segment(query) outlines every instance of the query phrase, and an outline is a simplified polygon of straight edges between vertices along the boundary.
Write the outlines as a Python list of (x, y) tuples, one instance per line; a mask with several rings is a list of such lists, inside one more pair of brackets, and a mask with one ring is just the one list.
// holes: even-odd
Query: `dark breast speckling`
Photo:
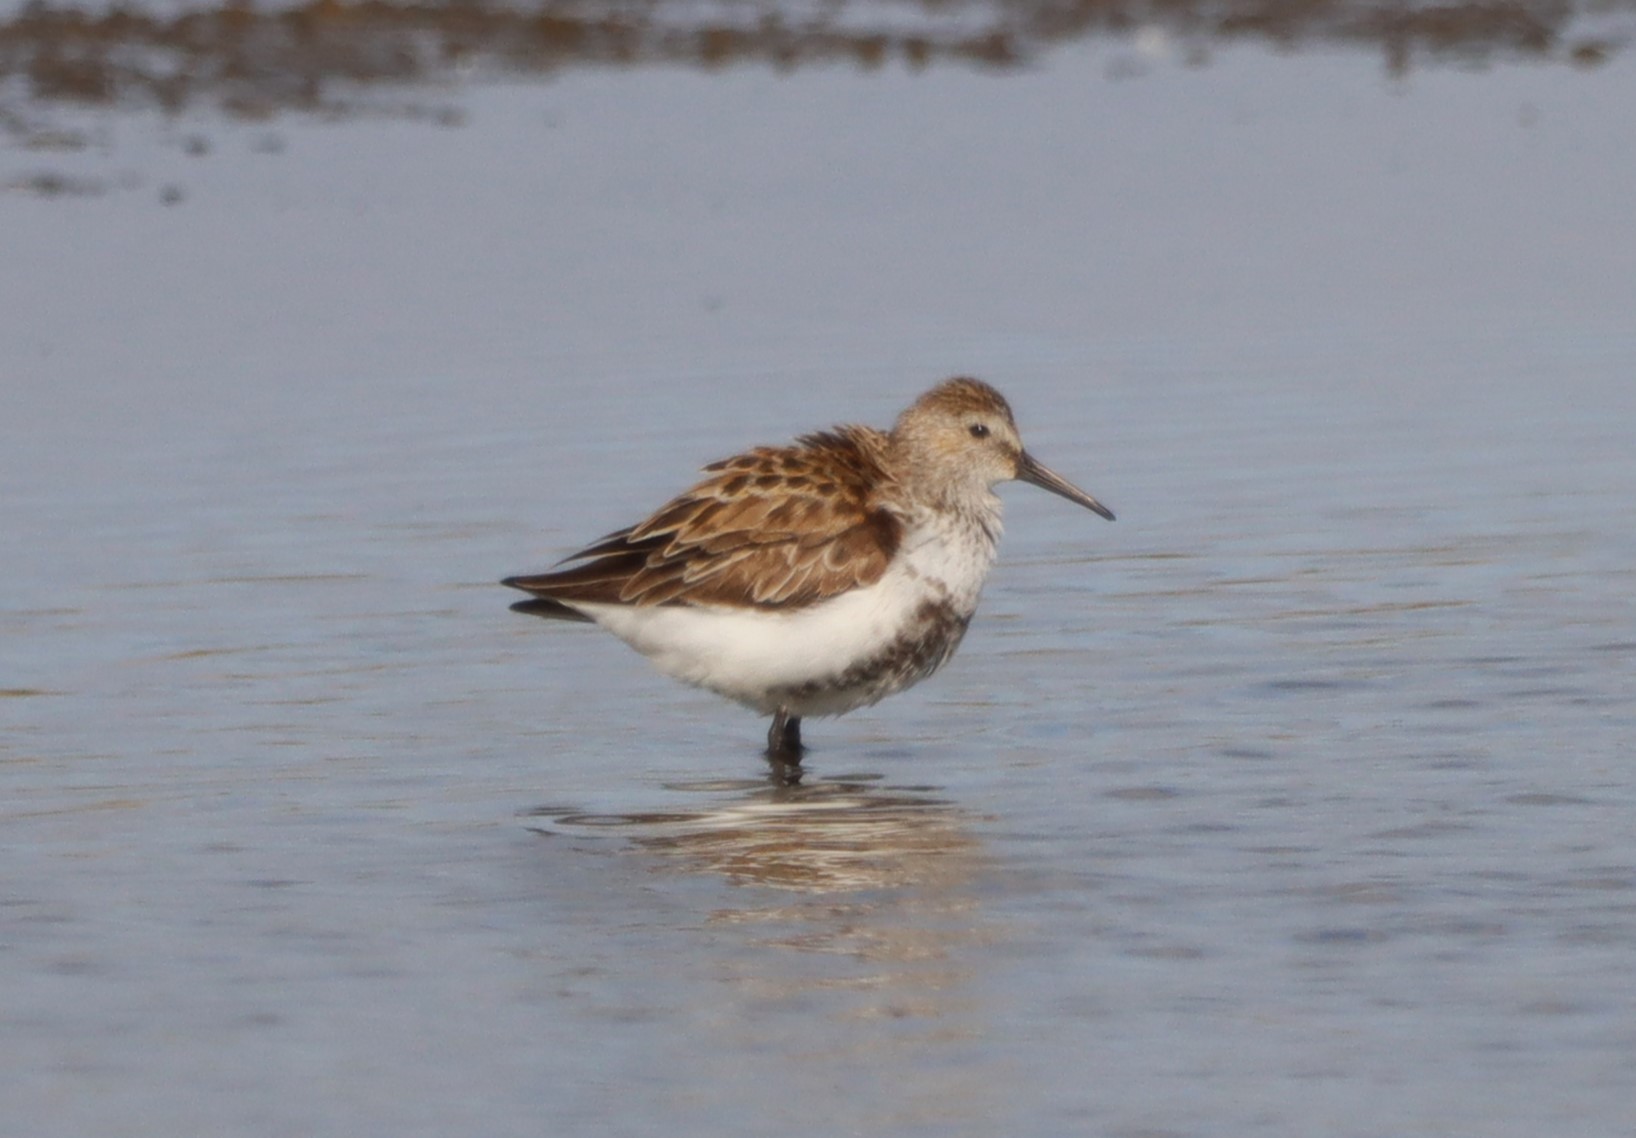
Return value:
[(832, 676), (774, 690), (771, 694), (786, 706), (794, 707), (833, 696), (845, 696), (846, 710), (873, 704), (926, 678), (946, 663), (956, 651), (969, 625), (971, 613), (961, 611), (946, 599), (922, 601), (897, 638), (877, 653)]

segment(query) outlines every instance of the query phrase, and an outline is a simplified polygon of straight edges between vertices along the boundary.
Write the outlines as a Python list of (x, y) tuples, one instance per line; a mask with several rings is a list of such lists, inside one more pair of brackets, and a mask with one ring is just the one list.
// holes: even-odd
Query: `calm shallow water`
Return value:
[[(0, 795), (5, 817), (0, 1092), (20, 1133), (635, 1134), (1628, 1135), (1636, 1052), (1636, 712), (1636, 404), (1626, 115), (1636, 71), (1449, 73), (1393, 86), (1364, 61), (1238, 56), (1125, 84), (1092, 52), (1018, 78), (644, 73), (477, 94), (469, 128), (292, 126), (276, 160), (224, 125), (210, 162), (127, 125), (126, 152), (190, 171), (186, 209), (129, 198), (0, 201), (17, 255), (0, 268), (9, 409), (0, 431), (6, 570), (0, 597)], [(704, 460), (844, 418), (878, 422), (951, 370), (978, 371), (1011, 394), (1032, 449), (1120, 511), (1111, 527), (1029, 488), (1009, 488), (1009, 539), (970, 638), (946, 673), (882, 707), (812, 727), (807, 785), (772, 787), (755, 753), (763, 725), (712, 698), (671, 686), (596, 631), (514, 618), (498, 576), (537, 567), (654, 504)]]

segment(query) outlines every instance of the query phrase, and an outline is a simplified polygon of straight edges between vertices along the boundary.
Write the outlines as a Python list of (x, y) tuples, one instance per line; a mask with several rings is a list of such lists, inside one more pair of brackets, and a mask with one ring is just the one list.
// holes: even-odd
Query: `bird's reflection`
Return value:
[(930, 787), (886, 785), (878, 774), (859, 774), (791, 781), (787, 769), (775, 766), (768, 780), (706, 780), (666, 785), (667, 792), (709, 799), (695, 808), (610, 814), (552, 812), (558, 831), (615, 829), (625, 834), (636, 848), (662, 856), (669, 868), (718, 875), (729, 883), (825, 896), (883, 890), (944, 891), (970, 878), (979, 844), (965, 827), (962, 812)]
[(955, 1076), (967, 1047), (993, 1033), (979, 977), (984, 945), (999, 937), (978, 904), (986, 859), (973, 816), (932, 787), (890, 784), (877, 774), (826, 775), (809, 768), (800, 783), (763, 779), (694, 781), (667, 785), (665, 808), (628, 813), (542, 812), (544, 832), (557, 835), (617, 837), (662, 893), (660, 904), (643, 903), (644, 923), (666, 943), (662, 953), (679, 975), (708, 975), (706, 1054), (760, 1056), (771, 1050), (799, 1057), (801, 1077), (852, 1086), (862, 1101), (892, 1101), (904, 1120), (935, 1129), (996, 1114), (1006, 1080), (998, 1070), (974, 1080)]
[[(987, 937), (973, 887), (984, 860), (981, 844), (969, 828), (970, 816), (931, 787), (889, 785), (877, 774), (851, 774), (784, 782), (776, 770), (770, 780), (710, 780), (668, 784), (667, 793), (703, 801), (696, 807), (615, 814), (551, 812), (550, 833), (620, 832), (634, 851), (654, 859), (655, 872), (713, 877), (736, 888), (702, 916), (707, 927), (734, 930), (751, 954), (758, 985), (786, 992), (847, 984), (876, 993), (870, 1006), (852, 1008), (848, 1014), (939, 1015), (960, 984), (959, 947)], [(853, 958), (867, 966), (844, 982), (833, 974), (815, 977), (780, 952), (784, 965), (763, 957), (767, 947)]]

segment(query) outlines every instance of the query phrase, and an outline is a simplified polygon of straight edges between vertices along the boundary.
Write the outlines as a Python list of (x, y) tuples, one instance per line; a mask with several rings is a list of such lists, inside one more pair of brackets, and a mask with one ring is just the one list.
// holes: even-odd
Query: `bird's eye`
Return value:
[(987, 425), (980, 423), (972, 423), (968, 429), (970, 434), (973, 438), (980, 439), (988, 437), (990, 433), (990, 429)]

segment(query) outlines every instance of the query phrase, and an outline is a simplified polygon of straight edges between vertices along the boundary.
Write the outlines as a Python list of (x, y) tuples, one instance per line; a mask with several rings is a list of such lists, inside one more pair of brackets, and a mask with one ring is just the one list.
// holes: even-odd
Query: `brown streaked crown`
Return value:
[(937, 411), (951, 418), (972, 415), (997, 415), (1015, 429), (1015, 421), (1010, 405), (1000, 392), (990, 385), (978, 379), (967, 377), (956, 377), (941, 382), (923, 394), (900, 415), (893, 433), (912, 417)]

